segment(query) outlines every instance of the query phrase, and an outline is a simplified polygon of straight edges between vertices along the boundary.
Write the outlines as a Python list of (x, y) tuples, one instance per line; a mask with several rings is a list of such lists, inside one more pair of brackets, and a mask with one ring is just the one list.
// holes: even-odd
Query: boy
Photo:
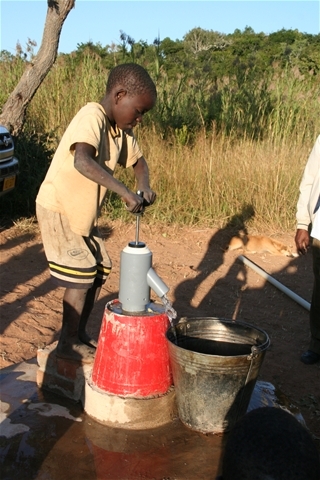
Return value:
[[(88, 319), (102, 286), (111, 270), (111, 261), (106, 251), (97, 226), (97, 220), (107, 189), (111, 190), (119, 195), (130, 212), (137, 213), (142, 210), (144, 201), (149, 205), (155, 201), (156, 195), (150, 188), (148, 167), (131, 129), (142, 121), (142, 116), (154, 106), (157, 96), (155, 85), (146, 70), (137, 64), (122, 64), (111, 70), (107, 83), (106, 92), (100, 103), (91, 102), (82, 108), (73, 119), (63, 135), (46, 176), (40, 188), (36, 201), (37, 216), (52, 280), (58, 285), (64, 287), (62, 327), (55, 355), (65, 358), (81, 359), (83, 363), (92, 361), (96, 344), (85, 332)], [(143, 198), (131, 191), (122, 183), (112, 176), (117, 163), (126, 168), (132, 165), (137, 183), (137, 189), (143, 192)]]

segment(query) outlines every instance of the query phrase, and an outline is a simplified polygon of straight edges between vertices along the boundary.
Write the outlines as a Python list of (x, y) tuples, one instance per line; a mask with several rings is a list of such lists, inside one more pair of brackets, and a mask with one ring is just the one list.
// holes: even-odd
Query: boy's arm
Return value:
[(94, 147), (86, 143), (76, 143), (75, 147), (74, 166), (78, 172), (94, 182), (99, 184), (119, 195), (125, 203), (128, 210), (133, 213), (137, 213), (142, 209), (143, 203), (143, 199), (138, 195), (131, 191), (121, 182), (116, 179), (100, 166), (95, 160), (95, 155), (96, 151)]
[(133, 166), (134, 172), (137, 182), (137, 189), (143, 192), (143, 197), (149, 204), (153, 204), (156, 198), (156, 193), (150, 188), (149, 179), (149, 171), (147, 163), (144, 157), (140, 157), (137, 162)]

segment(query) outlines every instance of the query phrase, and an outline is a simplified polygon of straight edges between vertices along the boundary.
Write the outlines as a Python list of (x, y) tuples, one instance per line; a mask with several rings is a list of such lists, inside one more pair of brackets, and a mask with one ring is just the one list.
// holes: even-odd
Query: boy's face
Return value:
[(129, 96), (126, 91), (122, 90), (116, 94), (114, 107), (113, 110), (113, 114), (114, 120), (118, 127), (123, 130), (130, 130), (142, 121), (143, 115), (153, 107), (155, 103), (155, 98), (151, 94), (147, 93), (133, 96)]

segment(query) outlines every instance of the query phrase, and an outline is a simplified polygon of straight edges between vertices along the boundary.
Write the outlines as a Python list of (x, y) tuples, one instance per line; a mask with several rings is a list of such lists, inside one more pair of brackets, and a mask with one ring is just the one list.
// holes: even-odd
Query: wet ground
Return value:
[[(215, 480), (220, 472), (220, 462), (226, 435), (201, 434), (188, 428), (177, 418), (162, 427), (140, 431), (112, 428), (100, 424), (84, 413), (81, 404), (57, 395), (39, 390), (36, 383), (37, 364), (35, 359), (2, 369), (0, 373), (1, 410), (0, 447), (1, 480), (11, 480), (15, 478), (22, 480), (64, 480), (68, 479), (101, 480), (109, 479), (114, 480)], [(295, 406), (269, 383), (257, 381), (248, 410), (262, 406), (279, 405), (289, 410), (303, 423), (303, 418)]]

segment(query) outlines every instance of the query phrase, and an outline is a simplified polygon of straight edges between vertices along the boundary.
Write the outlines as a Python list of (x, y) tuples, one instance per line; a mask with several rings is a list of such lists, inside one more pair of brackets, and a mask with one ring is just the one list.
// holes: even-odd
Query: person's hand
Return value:
[(156, 199), (156, 193), (152, 190), (149, 188), (143, 190), (144, 206), (152, 205)]
[(298, 254), (302, 255), (306, 254), (310, 244), (310, 237), (308, 231), (303, 229), (297, 229), (295, 237), (295, 242)]
[(144, 199), (140, 196), (128, 190), (128, 194), (122, 198), (126, 205), (126, 209), (132, 213), (138, 213), (142, 212), (144, 207), (143, 202)]

